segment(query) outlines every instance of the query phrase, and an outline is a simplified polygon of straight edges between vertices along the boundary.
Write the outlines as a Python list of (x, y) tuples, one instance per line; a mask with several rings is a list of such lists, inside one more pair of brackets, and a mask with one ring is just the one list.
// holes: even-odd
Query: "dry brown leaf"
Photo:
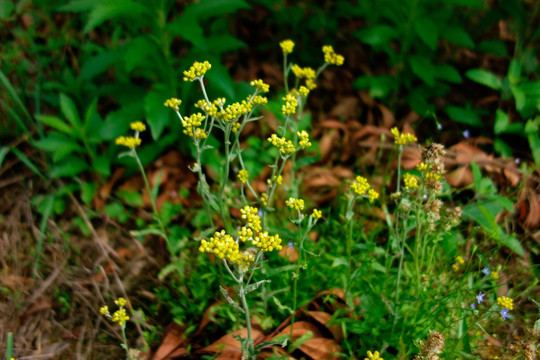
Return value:
[(341, 356), (337, 355), (342, 351), (340, 347), (335, 340), (326, 338), (316, 337), (318, 338), (313, 338), (307, 341), (298, 348), (312, 359), (317, 360), (327, 359), (336, 360), (341, 359)]
[(528, 214), (525, 220), (525, 225), (530, 229), (534, 229), (540, 227), (540, 200), (537, 193), (528, 188), (527, 194), (528, 192), (528, 197), (529, 209)]
[(306, 311), (307, 314), (314, 319), (319, 323), (324, 326), (331, 332), (335, 339), (339, 342), (343, 340), (343, 332), (341, 326), (337, 325), (328, 325), (328, 323), (332, 317), (332, 315), (326, 312), (322, 311)]
[(279, 255), (291, 262), (294, 263), (297, 261), (298, 257), (298, 250), (293, 247), (285, 246), (284, 245), (282, 249), (279, 253)]
[[(220, 353), (222, 354), (219, 356), (227, 356), (224, 358), (236, 358), (237, 355), (241, 357), (241, 345), (239, 341), (232, 336), (239, 336), (246, 338), (247, 336), (247, 328), (243, 328), (232, 333), (226, 335), (217, 340), (207, 347), (201, 350), (201, 352)], [(264, 335), (261, 330), (256, 328), (252, 328), (252, 338), (256, 344), (259, 340), (263, 339)]]
[(467, 164), (466, 166), (461, 166), (450, 172), (444, 175), (447, 181), (450, 186), (457, 188), (469, 185), (474, 181), (474, 177), (470, 168)]
[(359, 103), (358, 98), (353, 96), (352, 96), (342, 98), (336, 106), (334, 106), (330, 112), (330, 115), (336, 117), (342, 117), (345, 119), (352, 119), (356, 118), (358, 113), (359, 113), (359, 109), (358, 105)]
[(181, 347), (186, 343), (187, 339), (185, 339), (183, 335), (186, 329), (187, 328), (176, 323), (172, 323), (165, 331), (165, 335), (163, 337), (160, 345), (154, 354), (151, 358), (151, 360), (164, 360), (173, 358), (172, 355), (175, 351), (181, 349), (185, 350), (186, 349)]

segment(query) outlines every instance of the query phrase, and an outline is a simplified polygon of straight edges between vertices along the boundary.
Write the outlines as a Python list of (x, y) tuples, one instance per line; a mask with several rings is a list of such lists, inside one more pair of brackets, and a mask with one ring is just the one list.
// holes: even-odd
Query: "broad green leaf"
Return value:
[(146, 96), (144, 100), (144, 104), (145, 114), (151, 131), (152, 137), (155, 141), (159, 138), (165, 128), (165, 126), (169, 124), (170, 120), (171, 110), (162, 105), (165, 100), (170, 97), (170, 92), (167, 87), (162, 84), (155, 84), (153, 88)]
[(83, 202), (87, 205), (91, 203), (95, 195), (95, 191), (97, 190), (98, 186), (98, 184), (94, 182), (83, 182), (81, 185), (81, 195), (80, 195)]
[(509, 124), (509, 121), (507, 113), (506, 113), (500, 109), (497, 109), (495, 118), (494, 131), (495, 134), (500, 134), (504, 132), (507, 128)]
[(485, 125), (478, 116), (472, 109), (468, 109), (454, 106), (447, 106), (445, 109), (447, 113), (454, 121), (465, 124), (471, 126), (478, 127), (482, 127)]
[(66, 94), (60, 93), (60, 107), (61, 111), (64, 116), (75, 130), (75, 131), (79, 132), (81, 129), (81, 122), (78, 111), (72, 99), (65, 95)]
[(435, 70), (433, 65), (426, 57), (413, 56), (408, 59), (413, 73), (415, 74), (423, 80), (427, 85), (431, 86), (435, 86)]
[(212, 64), (212, 68), (205, 76), (208, 80), (211, 85), (219, 90), (226, 95), (227, 98), (235, 98), (234, 82), (230, 74), (228, 69), (219, 63), (219, 61), (213, 61)]
[(481, 69), (472, 69), (466, 72), (466, 76), (473, 81), (493, 89), (496, 90), (500, 90), (502, 87), (502, 80), (494, 74), (488, 71)]
[(87, 164), (85, 160), (79, 157), (73, 156), (68, 156), (60, 162), (51, 166), (49, 173), (50, 178), (69, 177), (75, 176), (85, 171), (90, 169), (89, 165)]
[(171, 35), (176, 36), (181, 36), (184, 40), (189, 42), (200, 50), (204, 51), (208, 50), (206, 43), (206, 37), (205, 39), (203, 28), (199, 24), (195, 18), (189, 16), (184, 13), (179, 17), (178, 17), (167, 25), (167, 28), (170, 29)]
[(290, 346), (288, 350), (290, 352), (292, 352), (301, 346), (307, 341), (313, 338), (314, 336), (313, 332), (312, 332), (308, 330), (294, 341)]
[(188, 6), (184, 11), (185, 15), (191, 17), (198, 20), (205, 19), (216, 16), (234, 13), (238, 10), (243, 9), (248, 9), (252, 7), (248, 2), (241, 0), (200, 0)]
[[(513, 235), (503, 233), (501, 237), (501, 243), (517, 254), (521, 256), (525, 255), (524, 254), (524, 249), (521, 244), (519, 240)], [(501, 231), (503, 231), (502, 228)]]
[(527, 103), (527, 96), (523, 90), (518, 86), (514, 85), (510, 85), (510, 89), (514, 98), (516, 104), (516, 108), (520, 113), (524, 110)]
[(72, 138), (57, 132), (50, 132), (46, 138), (39, 140), (35, 142), (35, 146), (48, 152), (51, 153), (54, 161), (57, 162), (66, 157), (67, 155), (78, 152), (81, 153), (85, 153), (85, 149), (80, 145)]
[(144, 16), (149, 16), (147, 9), (139, 2), (128, 0), (104, 0), (95, 5), (92, 9), (89, 15), (88, 21), (85, 26), (83, 32), (86, 34), (104, 22), (111, 19), (117, 19), (123, 17), (135, 19)]
[(395, 89), (396, 83), (394, 77), (382, 75), (383, 76), (361, 76), (356, 79), (353, 84), (353, 87), (363, 90), (364, 89), (369, 89), (369, 93), (371, 97), (378, 98), (383, 98), (388, 95), (391, 90)]
[(68, 3), (69, 4), (64, 5), (59, 8), (59, 11), (70, 12), (85, 12), (90, 10), (98, 4), (100, 3), (100, 0), (73, 0)]
[(516, 84), (520, 81), (521, 75), (521, 67), (520, 63), (516, 59), (512, 59), (509, 65), (508, 74), (508, 79), (511, 85), (512, 84)]
[(355, 32), (354, 35), (362, 42), (375, 47), (386, 45), (390, 45), (389, 44), (391, 40), (397, 37), (397, 31), (392, 27), (384, 25), (378, 25), (360, 30)]
[(83, 63), (79, 76), (79, 80), (89, 80), (102, 73), (109, 69), (112, 66), (120, 63), (123, 59), (123, 49), (108, 49), (99, 52), (95, 56), (91, 57)]
[(36, 115), (35, 118), (45, 124), (53, 128), (69, 135), (74, 136), (76, 135), (76, 131), (73, 129), (74, 128), (59, 118), (55, 116), (49, 115)]
[(414, 22), (414, 27), (416, 32), (423, 42), (433, 50), (437, 49), (438, 39), (438, 29), (434, 22), (428, 17), (424, 17)]
[(214, 35), (206, 38), (206, 42), (209, 49), (211, 49), (215, 53), (221, 54), (222, 53), (240, 49), (244, 48), (248, 45), (239, 39), (229, 34), (222, 34), (218, 35)]
[(446, 27), (448, 28), (443, 28), (440, 35), (449, 41), (457, 45), (462, 46), (469, 48), (474, 48), (474, 43), (472, 39), (467, 32), (463, 29), (459, 27)]
[(509, 158), (512, 157), (513, 153), (512, 147), (505, 142), (500, 138), (495, 138), (494, 143), (494, 150), (503, 157)]
[(123, 57), (125, 64), (125, 68), (128, 73), (132, 72), (134, 69), (138, 68), (151, 67), (156, 64), (155, 56), (160, 51), (157, 47), (155, 42), (146, 37), (140, 36), (129, 41), (124, 47), (124, 52)]
[(126, 222), (129, 218), (129, 214), (123, 206), (118, 202), (114, 202), (106, 205), (104, 209), (105, 213), (111, 217), (111, 218), (116, 219), (121, 222)]
[(456, 83), (462, 83), (462, 79), (461, 76), (457, 70), (453, 67), (449, 65), (445, 64), (440, 64), (442, 65), (436, 65), (435, 68), (435, 74), (436, 78), (447, 81), (447, 82)]
[(340, 258), (335, 258), (333, 262), (332, 263), (332, 267), (345, 266), (349, 266), (349, 262), (345, 258), (339, 257)]
[(105, 177), (109, 177), (111, 173), (110, 168), (111, 166), (109, 157), (105, 155), (99, 155), (94, 158), (93, 164), (93, 169), (99, 174)]
[(143, 201), (141, 193), (139, 191), (129, 190), (118, 190), (115, 194), (120, 198), (127, 204), (130, 206), (135, 207), (139, 207), (143, 206)]
[(508, 52), (505, 44), (502, 42), (494, 40), (485, 40), (480, 43), (477, 47), (478, 51), (485, 53), (506, 57), (508, 56)]
[(14, 7), (13, 1), (9, 0), (4, 0), (0, 2), (0, 20), (7, 20), (11, 15), (13, 13)]

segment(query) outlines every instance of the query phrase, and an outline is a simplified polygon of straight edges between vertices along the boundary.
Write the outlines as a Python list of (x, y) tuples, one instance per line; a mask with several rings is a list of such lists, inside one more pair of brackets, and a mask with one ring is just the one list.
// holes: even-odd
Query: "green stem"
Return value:
[(13, 339), (13, 334), (12, 332), (8, 332), (7, 337), (6, 359), (6, 360), (10, 360), (13, 356), (13, 346), (14, 348)]
[(400, 193), (401, 177), (401, 166), (403, 149), (403, 145), (399, 145), (398, 148), (398, 156), (397, 175), (397, 188), (396, 192)]
[(126, 323), (124, 321), (121, 326), (121, 330), (123, 341), (124, 349), (125, 349), (128, 360), (133, 360), (133, 359), (130, 354), (129, 349), (128, 343), (127, 342), (127, 338), (125, 332)]
[(243, 285), (243, 281), (241, 281), (237, 284), (239, 284), (240, 290), (239, 291), (243, 309), (244, 309), (246, 323), (247, 329), (247, 334), (248, 350), (247, 359), (255, 359), (255, 355), (254, 342), (252, 336), (252, 330), (250, 318), (249, 309), (246, 299)]

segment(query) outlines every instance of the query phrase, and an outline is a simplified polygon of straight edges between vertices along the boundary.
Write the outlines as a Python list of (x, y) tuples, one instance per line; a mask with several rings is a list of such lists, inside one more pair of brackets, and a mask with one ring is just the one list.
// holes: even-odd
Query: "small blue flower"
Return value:
[(294, 244), (292, 240), (291, 239), (288, 243), (288, 247), (290, 248), (294, 248)]
[(425, 201), (428, 200), (429, 197), (428, 194), (424, 194), (423, 196), (423, 200)]
[(468, 139), (470, 136), (470, 131), (467, 129), (463, 131), (463, 134), (464, 138)]
[(476, 310), (477, 306), (476, 307), (476, 302), (475, 304), (474, 302), (470, 304), (471, 309)]
[(509, 317), (509, 309), (505, 308), (503, 308), (500, 313), (503, 319), (503, 320), (507, 320)]
[(485, 295), (485, 294), (480, 291), (478, 295), (476, 297), (478, 304), (479, 304), (484, 301)]
[(490, 274), (490, 270), (489, 267), (485, 266), (487, 267), (484, 267), (482, 271), (485, 275), (489, 275)]
[(263, 210), (261, 207), (258, 211), (258, 216), (262, 218), (263, 216)]

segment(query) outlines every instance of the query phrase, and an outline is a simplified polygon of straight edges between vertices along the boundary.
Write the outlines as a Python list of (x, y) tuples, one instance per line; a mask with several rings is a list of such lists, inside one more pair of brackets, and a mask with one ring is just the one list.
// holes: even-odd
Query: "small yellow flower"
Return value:
[(201, 79), (205, 74), (211, 67), (211, 64), (207, 61), (202, 62), (204, 63), (198, 62), (196, 61), (190, 68), (189, 70), (183, 72), (184, 76), (182, 80), (192, 82), (197, 79)]
[(118, 298), (118, 299), (114, 301), (116, 305), (120, 307), (124, 307), (126, 303), (126, 300), (123, 298), (122, 297)]
[(288, 39), (281, 42), (280, 41), (280, 46), (284, 55), (289, 54), (293, 52), (293, 47), (294, 49), (295, 44), (292, 40)]
[(254, 232), (260, 232), (262, 229), (260, 216), (258, 214), (258, 210), (257, 208), (246, 205), (245, 207), (240, 210), (242, 215), (241, 214), (241, 218), (245, 220), (247, 226), (251, 228)]
[(132, 122), (130, 125), (130, 127), (132, 130), (142, 132), (146, 130), (146, 125), (139, 121), (135, 122)]
[(384, 360), (380, 355), (378, 351), (374, 351), (373, 354), (371, 351), (367, 351), (367, 356), (369, 356), (363, 359), (366, 360)]
[(313, 211), (311, 215), (314, 219), (320, 219), (322, 217), (322, 213), (321, 211), (317, 209), (313, 209)]
[(101, 314), (106, 316), (110, 315), (110, 313), (108, 307), (109, 306), (104, 306), (100, 308), (100, 312)]
[(279, 250), (283, 249), (281, 244), (282, 240), (278, 234), (270, 235), (266, 232), (261, 233), (252, 240), (253, 245), (259, 248), (264, 251), (268, 251)]
[(131, 149), (133, 149), (141, 144), (141, 139), (133, 137), (129, 137), (121, 136), (117, 138), (115, 142), (117, 146), (118, 145), (125, 146)]
[(373, 189), (371, 187), (368, 192), (368, 200), (371, 204), (372, 203), (377, 199), (379, 198), (379, 193)]
[(409, 190), (410, 189), (415, 189), (419, 187), (419, 181), (418, 177), (409, 173), (405, 173), (407, 174), (404, 174), (403, 182), (404, 180), (405, 189)]
[(368, 190), (370, 187), (369, 183), (368, 183), (367, 179), (361, 176), (357, 176), (354, 182), (350, 185), (350, 189), (357, 195), (361, 196), (365, 194)]
[(262, 193), (260, 198), (261, 200), (261, 202), (263, 206), (267, 206), (268, 204), (268, 195), (266, 193)]
[(256, 106), (259, 105), (265, 105), (268, 103), (268, 99), (265, 97), (259, 95), (255, 95), (252, 100), (252, 104)]
[(269, 184), (269, 186), (272, 182), (273, 180), (277, 185), (281, 185), (283, 180), (282, 174), (278, 176), (273, 176), (273, 178), (271, 179), (267, 179), (267, 184)]
[(304, 78), (313, 80), (316, 76), (316, 72), (313, 68), (309, 67), (305, 67), (303, 68), (296, 64), (294, 64), (291, 68), (292, 71), (297, 78), (300, 79)]
[(297, 100), (295, 96), (293, 94), (289, 93), (289, 94), (282, 98), (285, 102), (285, 103), (282, 107), (282, 111), (281, 109), (282, 114), (287, 115), (295, 114), (298, 106)]
[(397, 145), (406, 145), (410, 143), (418, 141), (417, 140), (417, 138), (413, 135), (409, 133), (400, 133), (396, 126), (390, 130), (392, 135), (396, 138), (395, 139), (394, 143)]
[(301, 130), (303, 131), (297, 132), (297, 134), (299, 138), (299, 144), (300, 148), (307, 148), (311, 146), (311, 142), (309, 140), (309, 135), (305, 130)]
[(462, 265), (466, 262), (464, 260), (461, 256), (457, 256), (456, 258), (456, 262), (461, 265)]
[(513, 310), (514, 309), (513, 304), (513, 299), (509, 298), (505, 296), (502, 296), (497, 298), (497, 303), (501, 308), (505, 308), (509, 310)]
[(169, 107), (177, 111), (179, 110), (179, 105), (183, 102), (179, 99), (175, 98), (172, 98), (165, 101), (164, 106)]
[(322, 50), (324, 54), (324, 58), (325, 62), (329, 64), (333, 64), (339, 66), (343, 65), (344, 61), (344, 57), (341, 55), (335, 53), (333, 47), (329, 45), (324, 45), (326, 46), (323, 46)]
[(297, 211), (302, 211), (304, 208), (304, 200), (302, 199), (296, 199), (291, 197), (286, 201), (286, 205), (292, 209), (299, 210)]
[(263, 80), (259, 79), (258, 80), (254, 80), (250, 82), (250, 85), (256, 89), (258, 91), (256, 92), (267, 93), (269, 90), (269, 85), (263, 82)]
[(422, 172), (426, 171), (428, 167), (428, 165), (424, 162), (420, 162), (416, 167), (416, 169)]
[(291, 141), (283, 137), (279, 137), (275, 134), (271, 134), (273, 135), (267, 140), (274, 146), (277, 147), (282, 155), (290, 155), (294, 153), (295, 153), (296, 149)]
[(498, 280), (499, 278), (498, 270), (495, 270), (490, 273), (490, 278), (493, 280)]
[(299, 94), (303, 97), (307, 97), (310, 91), (310, 89), (305, 86), (300, 86), (298, 92), (299, 90)]
[(247, 182), (249, 175), (247, 171), (243, 169), (239, 171), (238, 176), (237, 176), (240, 182), (244, 184)]
[(128, 315), (127, 317), (126, 310), (123, 308), (122, 308), (118, 310), (112, 315), (112, 321), (114, 322), (118, 322), (121, 327), (126, 321), (130, 319)]

